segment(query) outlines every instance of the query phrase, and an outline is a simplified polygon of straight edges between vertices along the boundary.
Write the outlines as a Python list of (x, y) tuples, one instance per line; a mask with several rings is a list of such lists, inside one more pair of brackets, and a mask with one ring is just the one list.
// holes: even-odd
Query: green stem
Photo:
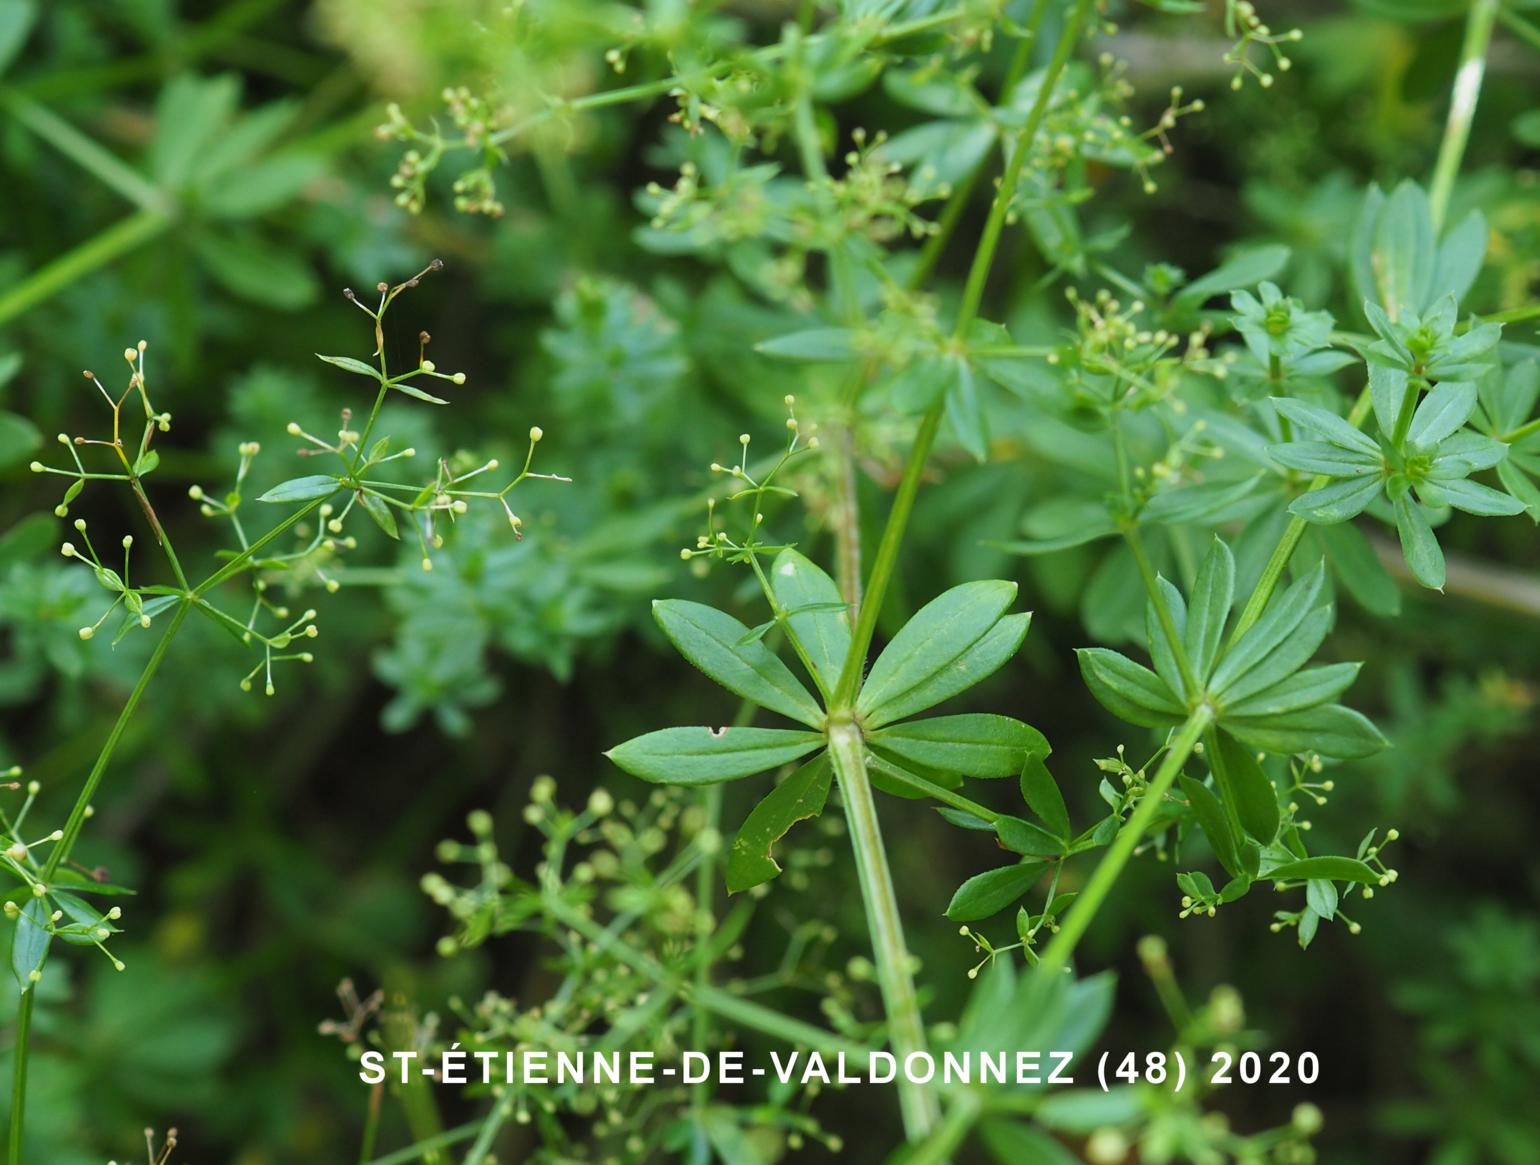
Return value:
[(0, 297), (0, 324), (7, 322), (68, 287), (81, 278), (151, 240), (169, 228), (173, 219), (160, 210), (140, 210), (37, 270)]
[(977, 1092), (964, 1091), (959, 1093), (948, 1109), (944, 1118), (926, 1140), (903, 1158), (904, 1165), (944, 1165), (961, 1146), (982, 1114), (983, 1103)]
[[(926, 1048), (926, 1037), (896, 898), (866, 766), (866, 750), (860, 730), (852, 721), (832, 722), (828, 731), (829, 753), (842, 792), (862, 897), (872, 938), (877, 977), (883, 998), (892, 1050), (900, 1061)], [(908, 1140), (917, 1141), (928, 1135), (940, 1116), (935, 1092), (901, 1077), (898, 1085), (901, 1115)]]
[[(157, 670), (190, 607), (188, 602), (178, 604), (170, 621), (154, 649), (102, 747), (64, 826), (62, 839), (55, 844), (39, 875), (39, 882), (46, 886), (71, 852), (86, 818), (92, 798), (139, 702)], [(28, 1066), (28, 1046), (35, 988), (28, 988), (21, 996), (18, 1010), (14, 1051), (12, 1102), (10, 1117), (8, 1165), (22, 1165), (22, 1145)]]
[[(941, 399), (923, 416), (875, 558), (847, 658), (834, 694), (832, 711), (850, 711), (859, 687), (867, 655), (930, 452), (942, 420), (944, 403)], [(1023, 126), (994, 199), (970, 267), (954, 331), (954, 338), (964, 338), (977, 314), (1014, 194), (1031, 147), (1046, 115), (1051, 96), (1077, 42), (1093, 0), (1077, 0), (1055, 47), (1038, 94)]]
[(19, 1002), (13, 1050), (13, 1076), (7, 1159), (10, 1165), (22, 1165), (23, 1122), (27, 1084), (30, 1027), (36, 990), (35, 986), (24, 991)]
[(1078, 944), (1154, 818), (1197, 742), (1212, 723), (1213, 711), (1207, 704), (1200, 704), (1189, 715), (1170, 743), (1165, 756), (1131, 816), (1121, 829), (1066, 915), (1061, 928), (1044, 950), (1040, 965), (1050, 974), (1065, 970)]
[(470, 1139), (475, 1136), (483, 1122), (473, 1121), (449, 1130), (438, 1133), (405, 1148), (375, 1159), (367, 1165), (404, 1165), (422, 1160), (432, 1154), (437, 1154), (439, 1150)]
[(1473, 0), (1468, 13), (1458, 70), (1455, 77), (1448, 116), (1429, 191), (1429, 200), (1435, 231), (1442, 227), (1455, 180), (1462, 161), (1480, 94), (1494, 23), (1499, 11), (1499, 0)]

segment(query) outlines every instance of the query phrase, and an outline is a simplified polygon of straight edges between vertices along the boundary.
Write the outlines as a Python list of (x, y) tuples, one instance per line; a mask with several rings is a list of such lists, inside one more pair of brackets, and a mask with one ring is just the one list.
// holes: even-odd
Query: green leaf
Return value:
[(23, 47), (36, 18), (37, 8), (35, 0), (0, 0), (0, 74), (4, 73)]
[(1321, 856), (1302, 859), (1283, 863), (1266, 870), (1261, 876), (1269, 881), (1325, 879), (1360, 883), (1373, 886), (1379, 884), (1381, 875), (1370, 866), (1359, 860), (1336, 856)]
[(1327, 665), (1305, 669), (1232, 702), (1226, 702), (1224, 710), (1225, 715), (1267, 716), (1290, 712), (1332, 701), (1350, 686), (1362, 665), (1355, 662)]
[(1525, 503), (1519, 499), (1476, 482), (1463, 479), (1447, 479), (1419, 486), (1419, 494), (1431, 502), (1435, 496), (1439, 503), (1479, 516), (1513, 516), (1525, 512)]
[(1477, 389), (1473, 383), (1445, 381), (1433, 388), (1416, 408), (1407, 435), (1408, 442), (1422, 449), (1430, 449), (1462, 427), (1475, 409), (1477, 402)]
[(1401, 590), (1384, 567), (1367, 538), (1357, 527), (1349, 523), (1317, 527), (1316, 531), (1334, 572), (1352, 598), (1367, 611), (1380, 616), (1393, 616), (1400, 611)]
[(293, 311), (309, 305), (318, 297), (318, 283), (313, 269), (304, 259), (249, 231), (226, 227), (216, 235), (200, 232), (193, 237), (194, 248), (206, 271), (226, 290), (253, 303), (285, 311)]
[(1067, 839), (1072, 835), (1071, 822), (1059, 787), (1046, 766), (1043, 754), (1033, 753), (1027, 757), (1020, 774), (1020, 790), (1025, 802), (1056, 836)]
[(1411, 498), (1410, 493), (1405, 493), (1394, 500), (1395, 519), (1404, 558), (1414, 578), (1424, 587), (1442, 591), (1445, 580), (1445, 560), (1428, 519), (1421, 506)]
[(1046, 739), (1036, 729), (1009, 717), (991, 714), (959, 714), (911, 721), (871, 732), (868, 738), (873, 746), (887, 750), (900, 758), (929, 768), (981, 778), (992, 778), (1018, 775), (1029, 753), (1045, 754), (1049, 749)]
[(1533, 521), (1540, 524), (1540, 488), (1517, 466), (1508, 461), (1498, 464), (1497, 471), (1499, 479), (1512, 496), (1524, 506)]
[(1298, 428), (1314, 434), (1324, 441), (1346, 450), (1359, 452), (1377, 462), (1381, 456), (1379, 446), (1368, 436), (1336, 414), (1320, 407), (1300, 400), (1274, 397), (1270, 400), (1279, 415), (1288, 419)]
[(1388, 438), (1393, 433), (1409, 388), (1409, 374), (1404, 368), (1390, 367), (1371, 361), (1368, 365), (1368, 381), (1375, 415), (1380, 431)]
[(1222, 695), (1234, 682), (1260, 663), (1293, 633), (1316, 606), (1316, 601), (1324, 582), (1324, 559), (1315, 567), (1273, 598), (1260, 618), (1221, 659), (1211, 679), (1211, 688)]
[(1215, 687), (1215, 693), (1228, 710), (1233, 713), (1235, 705), (1273, 687), (1292, 675), (1312, 658), (1329, 632), (1334, 620), (1334, 610), (1330, 605), (1317, 608), (1306, 615), (1284, 640), (1256, 665), (1221, 688)]
[(1235, 808), (1236, 815), (1245, 831), (1264, 846), (1271, 843), (1277, 835), (1280, 823), (1277, 790), (1260, 765), (1254, 753), (1241, 745), (1228, 733), (1221, 729), (1212, 734), (1218, 745), (1218, 764), (1213, 763), (1216, 758), (1210, 757), (1211, 769), (1224, 798)]
[(328, 497), (342, 487), (337, 478), (329, 475), (308, 475), (283, 482), (264, 493), (257, 500), (262, 502), (283, 503), (311, 501)]
[(760, 642), (750, 639), (749, 629), (736, 618), (703, 604), (681, 600), (663, 600), (653, 603), (654, 618), (681, 655), (726, 689), (756, 704), (818, 729), (825, 718), (816, 701), (783, 662)]
[(970, 922), (988, 917), (1013, 904), (1025, 894), (1042, 874), (1046, 863), (1029, 862), (1007, 866), (984, 872), (968, 879), (955, 892), (945, 912), (947, 918), (956, 922)]
[(1268, 717), (1226, 717), (1224, 727), (1241, 741), (1259, 750), (1282, 755), (1306, 755), (1314, 753), (1341, 759), (1355, 759), (1370, 755), (1384, 748), (1388, 742), (1375, 726), (1363, 715), (1340, 705), (1331, 704)]
[(1242, 288), (1247, 288), (1278, 274), (1287, 262), (1290, 254), (1289, 247), (1274, 244), (1253, 248), (1228, 260), (1212, 271), (1181, 288), (1174, 297), (1174, 302), (1195, 307), (1214, 296)]
[(1051, 1137), (1027, 1123), (994, 1118), (983, 1122), (979, 1129), (980, 1137), (987, 1152), (1001, 1165), (1077, 1165), (1081, 1159)]
[(965, 359), (955, 358), (947, 361), (947, 379), (945, 391), (945, 413), (963, 448), (979, 462), (987, 461), (989, 442), (988, 420), (974, 369)]
[(626, 772), (652, 783), (681, 785), (708, 785), (752, 775), (801, 758), (825, 742), (820, 734), (792, 730), (740, 727), (713, 729), (702, 727), (681, 727), (655, 731), (630, 739), (604, 754)]
[(1326, 920), (1330, 920), (1335, 916), (1339, 902), (1339, 894), (1333, 881), (1321, 878), (1313, 878), (1306, 884), (1306, 901), (1312, 910)]
[(1242, 870), (1238, 855), (1238, 840), (1234, 835), (1220, 799), (1203, 783), (1191, 777), (1181, 776), (1179, 783), (1198, 823), (1221, 865), (1233, 876), (1238, 876)]
[(1077, 649), (1082, 675), (1093, 695), (1113, 714), (1130, 723), (1143, 727), (1166, 727), (1180, 721), (1186, 715), (1186, 709), (1157, 675), (1117, 652), (1102, 648)]
[(1437, 252), (1431, 213), (1426, 195), (1414, 181), (1406, 180), (1396, 187), (1382, 209), (1372, 237), (1372, 263), (1383, 306), (1394, 314), (1396, 308), (1420, 312), (1431, 299), (1433, 270)]
[(873, 664), (856, 704), (867, 724), (878, 725), (913, 712), (911, 695), (951, 666), (994, 627), (1016, 596), (1017, 584), (1002, 579), (965, 583), (948, 590), (925, 605), (902, 627)]
[(1360, 513), (1379, 496), (1385, 484), (1381, 476), (1345, 478), (1308, 492), (1295, 499), (1288, 508), (1289, 512), (1311, 523), (1329, 525), (1345, 522)]
[(772, 854), (773, 847), (797, 822), (815, 817), (822, 813), (831, 783), (832, 769), (826, 754), (822, 754), (798, 769), (778, 785), (751, 810), (734, 839), (726, 863), (726, 884), (729, 893), (737, 893), (773, 879), (782, 871)]
[(983, 636), (947, 667), (865, 718), (869, 726), (874, 727), (913, 715), (936, 705), (974, 686), (996, 671), (1017, 652), (1028, 631), (1032, 615), (1024, 612), (1004, 616)]
[[(1185, 601), (1178, 589), (1164, 577), (1157, 575), (1156, 586), (1159, 598), (1151, 597), (1146, 604), (1145, 638), (1156, 672), (1169, 690), (1185, 699), (1192, 695), (1187, 690), (1175, 652), (1183, 650), (1182, 644), (1185, 637), (1187, 614)], [(1175, 648), (1159, 617), (1157, 601), (1165, 604), (1176, 634)]]
[(1020, 818), (1003, 814), (994, 821), (994, 830), (1001, 845), (1006, 849), (1018, 854), (1041, 857), (1057, 856), (1065, 851), (1067, 838), (1058, 837), (1037, 825)]
[(770, 575), (771, 588), (780, 606), (786, 611), (789, 631), (801, 645), (826, 691), (832, 691), (836, 685), (850, 647), (851, 633), (848, 610), (834, 580), (818, 566), (794, 549), (788, 547), (775, 558)]
[(317, 358), (326, 363), (353, 373), (367, 377), (379, 382), (382, 378), (377, 368), (355, 358), (344, 356), (330, 356), (317, 353)]
[(400, 382), (392, 382), (389, 387), (393, 390), (400, 392), (412, 398), (436, 405), (447, 405), (449, 401), (409, 384)]
[(1488, 227), (1482, 213), (1473, 210), (1454, 227), (1447, 231), (1438, 248), (1431, 288), (1431, 297), (1451, 296), (1457, 301), (1464, 299), (1479, 273), (1487, 250)]
[(763, 355), (781, 359), (814, 362), (840, 362), (855, 359), (859, 354), (856, 331), (846, 328), (819, 328), (790, 333), (755, 344), (755, 350)]
[(1208, 677), (1223, 638), (1223, 632), (1234, 597), (1235, 564), (1232, 553), (1226, 544), (1216, 536), (1195, 580), (1188, 609), (1184, 638), (1187, 657), (1200, 683)]
[(1270, 446), (1268, 451), (1273, 460), (1283, 467), (1313, 474), (1322, 474), (1337, 478), (1358, 477), (1379, 472), (1383, 461), (1358, 450), (1348, 450), (1324, 441), (1300, 441)]
[(43, 899), (29, 895), (17, 916), (12, 948), (12, 970), (18, 985), (23, 994), (34, 985), (31, 977), (43, 964), (52, 937), (48, 929), (48, 913)]
[(389, 504), (378, 494), (358, 489), (356, 496), (365, 511), (390, 538), (399, 540), (399, 536), (396, 518)]
[(24, 416), (8, 412), (0, 412), (0, 469), (7, 469), (29, 458), (41, 443), (41, 436), (36, 426)]

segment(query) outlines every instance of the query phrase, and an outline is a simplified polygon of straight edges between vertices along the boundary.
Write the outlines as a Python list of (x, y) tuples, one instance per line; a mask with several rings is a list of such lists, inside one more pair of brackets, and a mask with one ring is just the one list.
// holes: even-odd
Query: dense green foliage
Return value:
[[(845, 0), (789, 4), (577, 1), (0, 1), (0, 474), (0, 759), (6, 897), (0, 1003), (9, 1162), (135, 1160), (148, 1125), (151, 1162), (784, 1161), (836, 1149), (861, 1161), (1534, 1162), (1540, 1061), (1540, 872), (1533, 851), (1540, 443), (1539, 8), (1530, 0)], [(361, 1084), (362, 1051), (786, 1048), (836, 1055), (1029, 1048), (1151, 1053), (1316, 1052), (1320, 1080), (1281, 1086), (1063, 1088), (671, 1084), (644, 1090)]]

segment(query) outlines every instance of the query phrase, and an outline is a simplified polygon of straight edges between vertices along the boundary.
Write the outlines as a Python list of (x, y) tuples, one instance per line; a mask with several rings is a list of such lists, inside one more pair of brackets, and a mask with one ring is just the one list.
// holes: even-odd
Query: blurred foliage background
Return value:
[[(143, 337), (180, 437), (162, 449), (159, 506), (189, 558), (218, 544), (184, 488), (230, 480), (239, 441), (263, 440), (258, 489), (295, 473), (281, 433), (291, 419), (324, 433), (350, 391), (311, 352), (367, 352), (368, 327), (339, 295), (444, 260), (447, 270), (403, 301), (386, 342), (406, 354), (426, 327), (442, 364), (469, 373), (450, 410), (400, 410), (389, 425), (423, 450), (519, 457), (530, 424), (545, 428), (544, 465), (576, 479), (523, 494), (524, 539), (460, 533), (431, 575), (380, 539), (321, 606), (325, 650), (264, 703), (205, 627), (189, 635), (131, 726), (80, 853), (137, 889), (118, 976), (103, 959), (56, 960), (42, 990), (30, 1128), (49, 1165), (131, 1155), (143, 1125), (179, 1126), (187, 1159), (252, 1164), (354, 1160), (365, 1096), (336, 1042), (317, 1034), (344, 976), (434, 1002), (494, 985), (513, 999), (539, 990), (543, 967), (529, 945), (507, 941), (450, 961), (433, 954), (442, 924), (417, 886), (438, 842), (478, 806), (494, 811), (511, 862), (534, 860), (519, 818), (535, 775), (550, 772), (571, 804), (598, 785), (635, 795), (598, 751), (660, 722), (690, 722), (719, 696), (662, 650), (647, 600), (668, 592), (731, 604), (727, 576), (694, 574), (677, 553), (701, 529), (708, 463), (736, 455), (736, 434), (779, 429), (783, 394), (833, 391), (751, 353), (753, 343), (796, 326), (795, 273), (770, 295), (763, 274), (660, 247), (636, 191), (668, 173), (664, 113), (649, 105), (598, 110), (494, 166), (498, 218), (455, 213), (452, 175), (430, 175), (420, 216), (399, 208), (390, 183), (401, 149), (374, 136), (392, 100), (414, 120), (442, 113), (444, 88), (491, 83), (583, 93), (608, 84), (602, 53), (637, 14), (623, 5), (574, 4), (525, 59), (479, 31), (503, 5), (412, 0), (76, 0), (64, 6), (0, 0), (0, 527), (0, 765), (23, 763), (62, 815), (148, 648), (77, 638), (100, 604), (89, 576), (57, 557), (56, 494), (25, 471), (39, 434), (79, 430), (94, 405), (80, 376)], [(1233, 983), (1276, 1046), (1320, 1053), (1325, 1162), (1540, 1161), (1532, 1098), (1540, 1081), (1540, 861), (1536, 855), (1540, 578), (1531, 526), (1455, 521), (1442, 536), (1460, 570), (1445, 598), (1404, 586), (1396, 622), (1346, 605), (1341, 652), (1369, 661), (1359, 690), (1386, 694), (1370, 711), (1399, 747), (1338, 772), (1333, 808), (1317, 822), (1376, 820), (1401, 828), (1400, 884), (1363, 911), (1361, 936), (1327, 927), (1309, 953), (1267, 930), (1268, 904), (1251, 900), (1211, 921), (1175, 922), (1168, 867), (1137, 863), (1085, 948), (1087, 959), (1124, 970), (1115, 1035), (1132, 1048), (1160, 1043), (1163, 1019), (1131, 953), (1138, 935), (1161, 931), (1192, 990)], [(1287, 292), (1349, 315), (1341, 249), (1364, 184), (1427, 174), (1438, 140), (1464, 12), (1458, 0), (1274, 0), (1268, 18), (1308, 30), (1278, 85), (1231, 93), (1218, 12), (1179, 24), (1148, 6), (1112, 4), (1114, 47), (1153, 119), (1174, 83), (1209, 107), (1183, 122), (1154, 194), (1109, 172), (1084, 218), (1086, 239), (1132, 224), (1111, 246), (1123, 271), (1161, 260), (1202, 273), (1241, 238), (1288, 244)], [(976, 696), (978, 705), (1021, 714), (1049, 734), (1071, 805), (1089, 805), (1116, 730), (1084, 695), (1070, 650), (1088, 640), (1118, 642), (1141, 607), (1136, 577), (1092, 548), (1011, 560), (984, 542), (1016, 534), (1030, 499), (1052, 494), (1058, 467), (1029, 440), (999, 438), (989, 465), (941, 460), (946, 487), (922, 493), (900, 590), (921, 597), (973, 576), (1017, 577), (1037, 618), (1025, 653)], [(1489, 262), (1470, 304), (1488, 312), (1524, 304), (1540, 282), (1540, 52), (1500, 32), (1452, 218), (1479, 206), (1493, 229)], [(974, 952), (941, 915), (953, 887), (983, 863), (919, 805), (884, 802), (897, 879), (936, 1014), (957, 1012)], [(744, 937), (749, 965), (777, 957), (789, 917), (833, 923), (841, 961), (866, 942), (843, 847), (835, 843)], [(1067, 311), (1030, 239), (1015, 231), (1002, 265), (1012, 322), (1049, 327)], [(876, 515), (905, 443), (898, 422), (859, 469)], [(863, 1121), (892, 1119), (877, 1089), (824, 1116), (858, 1152)], [(795, 6), (770, 1), (724, 7), (722, 19), (771, 38)], [(1230, 1096), (1236, 1124), (1285, 1120), (1298, 1092)], [(797, 482), (809, 511), (802, 547), (819, 553), (829, 484), (812, 468)], [(854, 100), (847, 125), (903, 125), (913, 116), (875, 89)], [(103, 492), (76, 507), (106, 529), (134, 528), (133, 506)], [(732, 828), (752, 803), (730, 786), (723, 820)], [(665, 24), (687, 6), (656, 1), (647, 18)], [(1533, 322), (1509, 329), (1508, 339), (1534, 343)]]

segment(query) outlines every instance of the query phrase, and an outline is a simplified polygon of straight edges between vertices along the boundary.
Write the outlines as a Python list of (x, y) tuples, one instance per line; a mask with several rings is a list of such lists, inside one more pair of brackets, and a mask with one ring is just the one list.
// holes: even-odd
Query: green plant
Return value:
[[(1531, 59), (1507, 49), (1540, 41), (1523, 2), (1358, 0), (1335, 11), (1281, 0), (838, 0), (782, 5), (237, 0), (218, 6), (0, 1), (0, 156), (13, 189), (0, 256), (0, 473), (22, 481), (44, 431), (88, 434), (8, 498), (16, 523), (0, 537), (0, 755), (13, 876), (2, 1015), (18, 1012), (11, 1158), (98, 1163), (147, 1124), (181, 1129), (147, 1151), (335, 1162), (664, 1159), (768, 1165), (819, 1146), (867, 1161), (1267, 1161), (1526, 1158), (1533, 1055), (1519, 1022), (1534, 985), (1522, 897), (1532, 881), (1533, 650), (1532, 522), (1540, 517)], [(379, 1056), (455, 1062), (544, 1051), (786, 1054), (786, 1045), (861, 1068), (892, 1049), (943, 1056), (1055, 1047), (1079, 1052), (1078, 1085), (1021, 1089), (979, 1081), (846, 1089), (817, 1077), (628, 1088), (371, 1078)], [(412, 304), (472, 382), (465, 390), (366, 296), (376, 350), (299, 370), (291, 352), (331, 351), (332, 313), (301, 310), (328, 280), (418, 269), (434, 253), (456, 264)], [(137, 347), (106, 446), (60, 370), (119, 335), (143, 335), (188, 440), (165, 444)], [(1174, 1093), (1162, 1065), (1319, 1050), (1333, 1086), (1262, 1097), (1197, 1077)], [(537, 406), (553, 456), (581, 485), (510, 499), (529, 473)], [(1136, 1053), (1105, 1095), (1085, 1072), (1096, 1050)], [(316, 606), (327, 636), (298, 698), (281, 669), (311, 655)], [(309, 474), (248, 442), (289, 427)], [(110, 959), (47, 960), (55, 938), (111, 948)], [(335, 417), (334, 389), (372, 391), (369, 415)], [(326, 989), (345, 974), (336, 1016), (314, 1035)], [(212, 553), (213, 574), (190, 585), (180, 567)], [(1110, 973), (1138, 958), (1153, 990)], [(246, 661), (223, 683), (228, 633)], [(304, 510), (272, 532), (268, 504)]]
[[(323, 362), (374, 382), (373, 402), (361, 429), (352, 427), (352, 410), (344, 407), (335, 441), (323, 439), (290, 422), (287, 434), (301, 441), (298, 456), (335, 458), (336, 469), (283, 480), (253, 500), (297, 507), (259, 536), (248, 531), (241, 491), (261, 446), (242, 442), (232, 488), (216, 497), (196, 484), (188, 492), (206, 517), (229, 523), (235, 545), (201, 582), (191, 583), (151, 500), (148, 484), (162, 461), (154, 440), (171, 429), (171, 412), (157, 409), (150, 396), (146, 341), (124, 350), (128, 385), (116, 396), (89, 370), (83, 376), (106, 402), (111, 424), (104, 437), (58, 435), (71, 460), (64, 469), (33, 461), (31, 471), (69, 479), (55, 514), (64, 518), (90, 482), (117, 482), (131, 493), (174, 581), (134, 585), (127, 566), (135, 538), (122, 535), (123, 567), (117, 570), (97, 549), (82, 517), (72, 523), (82, 543), (64, 542), (62, 556), (81, 562), (111, 599), (96, 620), (79, 628), (79, 639), (88, 641), (117, 614), (114, 644), (164, 618), (164, 626), (74, 802), (63, 827), (29, 843), (23, 830), (40, 788), (32, 781), (20, 809), (3, 817), (4, 865), (17, 884), (5, 899), (6, 914), (16, 922), (10, 962), (19, 990), (8, 1159), (22, 1160), (30, 1023), (37, 991), (54, 940), (100, 948), (119, 972), (126, 968), (104, 945), (119, 930), (122, 908), (98, 909), (90, 898), (126, 892), (68, 863), (118, 745), (188, 615), (196, 613), (221, 628), (259, 660), (239, 683), (244, 691), (258, 683), (269, 697), (275, 693), (274, 663), (314, 661), (306, 642), (319, 635), (314, 607), (295, 617), (286, 601), (313, 586), (335, 593), (341, 585), (327, 573), (336, 557), (358, 544), (347, 523), (356, 506), (390, 539), (399, 540), (405, 522), (419, 545), (423, 571), (432, 570), (432, 552), (445, 543), (441, 526), (466, 513), (472, 503), (496, 503), (517, 535), (521, 522), (508, 503), (509, 492), (536, 474), (530, 468), (542, 431), (532, 427), (523, 465), (502, 488), (483, 489), (475, 478), (498, 471), (496, 459), (477, 465), (443, 458), (427, 482), (394, 480), (392, 469), (416, 456), (412, 447), (392, 451), (392, 438), (375, 434), (385, 401), (395, 393), (438, 406), (449, 403), (421, 386), (434, 379), (463, 386), (465, 374), (440, 372), (426, 355), (429, 333), (419, 333), (415, 366), (392, 375), (388, 364), (386, 316), (397, 297), (443, 266), (438, 262), (399, 285), (379, 284), (379, 304), (369, 308), (349, 289), (344, 296), (372, 320), (374, 364), (345, 356), (319, 356)], [(221, 605), (229, 582), (245, 583), (249, 602), (243, 617)], [(86, 458), (99, 451), (104, 468), (89, 468)], [(278, 548), (286, 536), (296, 540), (293, 549)], [(339, 509), (331, 499), (347, 495)]]

